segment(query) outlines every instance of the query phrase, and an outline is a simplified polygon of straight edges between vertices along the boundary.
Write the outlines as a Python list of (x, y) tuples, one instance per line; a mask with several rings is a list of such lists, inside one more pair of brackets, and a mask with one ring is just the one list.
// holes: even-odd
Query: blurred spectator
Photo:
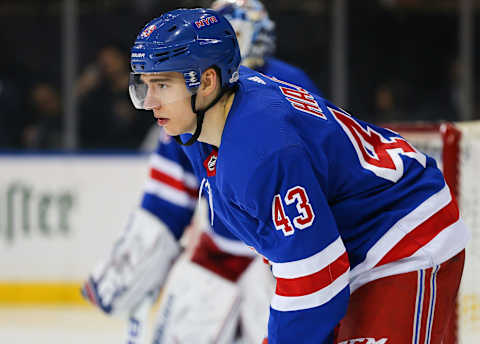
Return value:
[(60, 97), (57, 90), (50, 84), (46, 82), (37, 82), (31, 89), (29, 98), (31, 101), (31, 123), (24, 128), (22, 135), (22, 147), (30, 149), (60, 149), (62, 146), (62, 111)]
[(374, 110), (375, 121), (378, 123), (386, 123), (390, 122), (401, 121), (405, 119), (406, 112), (405, 105), (406, 100), (404, 88), (400, 82), (389, 81), (391, 82), (382, 83), (375, 89)]
[(128, 93), (129, 69), (128, 58), (122, 49), (114, 45), (107, 45), (100, 50), (95, 63), (86, 67), (79, 79), (77, 85), (77, 92), (80, 102), (80, 135), (82, 148), (137, 149), (152, 122), (151, 116), (146, 112), (137, 110), (131, 105)]

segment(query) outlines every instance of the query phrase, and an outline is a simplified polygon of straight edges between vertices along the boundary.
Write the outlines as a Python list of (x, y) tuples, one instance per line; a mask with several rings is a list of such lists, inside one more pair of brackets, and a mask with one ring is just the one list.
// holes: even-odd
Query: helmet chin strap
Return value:
[(181, 140), (179, 135), (173, 136), (176, 142), (180, 144), (180, 145), (189, 146), (196, 142), (201, 132), (205, 115), (206, 112), (218, 102), (225, 93), (226, 90), (223, 87), (220, 92), (214, 100), (205, 108), (200, 110), (196, 110), (195, 107), (196, 97), (196, 93), (191, 96), (191, 104), (192, 110), (197, 116), (197, 122), (196, 129), (191, 138), (185, 143)]

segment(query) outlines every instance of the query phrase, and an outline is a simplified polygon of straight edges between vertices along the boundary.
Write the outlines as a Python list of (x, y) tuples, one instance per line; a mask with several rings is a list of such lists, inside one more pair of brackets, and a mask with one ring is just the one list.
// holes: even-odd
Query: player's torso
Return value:
[(245, 192), (246, 184), (255, 183), (255, 178), (249, 175), (249, 166), (256, 166), (277, 150), (289, 145), (300, 146), (306, 154), (298, 159), (308, 158), (316, 180), (325, 194), (348, 253), (352, 267), (364, 260), (367, 251), (400, 219), (408, 214), (426, 199), (444, 187), (443, 178), (434, 161), (416, 150), (395, 133), (361, 122), (320, 98), (312, 95), (300, 88), (284, 83), (273, 82), (264, 76), (242, 69), (243, 77), (223, 133), (221, 146), (218, 152), (210, 145), (199, 143), (184, 149), (191, 161), (196, 175), (202, 182), (202, 188), (213, 212), (213, 222), (220, 220), (233, 233), (248, 245), (257, 247), (262, 244), (256, 241), (255, 232), (258, 220), (249, 212)]

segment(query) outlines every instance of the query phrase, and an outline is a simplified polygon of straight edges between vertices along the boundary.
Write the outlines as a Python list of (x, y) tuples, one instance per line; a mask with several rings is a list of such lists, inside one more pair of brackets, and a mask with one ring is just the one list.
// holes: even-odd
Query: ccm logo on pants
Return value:
[(387, 343), (388, 339), (386, 338), (384, 338), (377, 340), (374, 338), (357, 338), (355, 339), (351, 339), (337, 343), (340, 344), (383, 344)]

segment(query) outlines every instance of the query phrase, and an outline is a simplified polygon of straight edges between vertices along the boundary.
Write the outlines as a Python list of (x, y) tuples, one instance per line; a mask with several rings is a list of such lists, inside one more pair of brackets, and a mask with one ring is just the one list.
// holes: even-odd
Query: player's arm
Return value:
[(177, 239), (181, 237), (185, 228), (189, 225), (198, 199), (198, 180), (194, 174), (190, 161), (178, 144), (166, 134), (162, 131), (156, 152), (151, 155), (149, 174), (144, 187), (144, 192), (141, 204), (141, 208), (151, 213), (163, 222)]
[(184, 229), (190, 222), (196, 201), (196, 187), (197, 183), (190, 164), (184, 153), (177, 144), (164, 138), (160, 140), (156, 152), (151, 155), (149, 174), (146, 182), (141, 206), (132, 213), (126, 227), (112, 248), (108, 257), (101, 262), (89, 277), (82, 290), (87, 299), (107, 313), (128, 313), (150, 292), (156, 292), (163, 284), (173, 262), (181, 252), (178, 241)]
[(349, 296), (349, 262), (346, 250), (338, 231), (334, 218), (330, 210), (326, 193), (328, 167), (325, 162), (312, 163), (309, 156), (300, 147), (291, 147), (274, 154), (255, 170), (245, 196), (250, 213), (254, 213), (258, 220), (256, 231), (259, 235), (256, 250), (270, 261), (273, 274), (277, 282), (271, 305), (268, 332), (268, 344), (301, 343), (333, 343), (334, 329), (346, 312)]

